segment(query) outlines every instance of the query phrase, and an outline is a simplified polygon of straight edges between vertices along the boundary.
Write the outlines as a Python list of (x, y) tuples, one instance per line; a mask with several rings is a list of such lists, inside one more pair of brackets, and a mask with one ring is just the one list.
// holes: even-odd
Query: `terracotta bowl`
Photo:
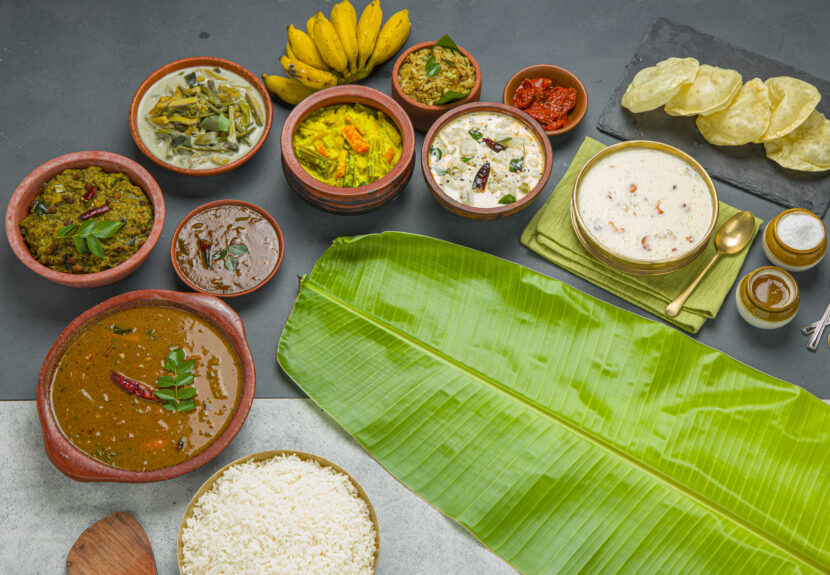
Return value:
[(472, 102), (479, 102), (482, 86), (482, 72), (479, 65), (472, 55), (463, 48), (459, 46), (461, 53), (468, 58), (475, 69), (476, 75), (476, 80), (469, 94), (463, 99), (443, 105), (426, 105), (416, 101), (405, 94), (402, 89), (398, 78), (400, 68), (407, 56), (418, 50), (432, 46), (436, 43), (431, 41), (417, 44), (408, 49), (397, 59), (392, 72), (392, 86), (391, 93), (393, 98), (402, 106), (409, 116), (415, 129), (422, 131), (427, 131), (437, 118), (451, 109)]
[(512, 106), (515, 92), (525, 78), (535, 78), (542, 77), (552, 79), (553, 85), (576, 89), (577, 94), (575, 108), (569, 113), (569, 122), (564, 127), (557, 130), (544, 131), (549, 136), (553, 136), (567, 133), (578, 125), (584, 117), (588, 106), (588, 94), (586, 88), (577, 76), (568, 70), (558, 66), (542, 64), (526, 67), (512, 76), (505, 86), (503, 94), (503, 103)]
[[(229, 306), (216, 297), (200, 294), (160, 290), (141, 290), (129, 292), (110, 298), (81, 314), (66, 327), (48, 353), (41, 367), (36, 394), (38, 415), (42, 429), (46, 454), (56, 468), (71, 479), (84, 482), (99, 481), (138, 483), (167, 480), (195, 470), (210, 461), (225, 449), (240, 430), (250, 410), (256, 386), (255, 368), (241, 319)], [(150, 303), (177, 307), (197, 314), (207, 319), (225, 336), (238, 356), (242, 372), (242, 388), (240, 400), (235, 412), (223, 433), (205, 449), (189, 460), (170, 467), (144, 472), (118, 469), (99, 462), (77, 448), (62, 434), (51, 408), (50, 393), (54, 373), (63, 355), (77, 333), (89, 322), (120, 309), (144, 305)]]
[[(551, 173), (553, 162), (553, 156), (551, 144), (538, 122), (522, 111), (514, 107), (496, 103), (474, 102), (451, 110), (439, 118), (432, 126), (425, 136), (421, 154), (421, 164), (423, 176), (428, 188), (437, 201), (446, 209), (458, 215), (471, 219), (486, 221), (502, 218), (521, 211), (536, 199), (547, 183)], [(473, 207), (453, 199), (444, 192), (432, 176), (429, 166), (429, 150), (435, 137), (442, 127), (455, 118), (472, 112), (498, 112), (510, 115), (522, 122), (535, 134), (545, 153), (545, 166), (540, 181), (525, 197), (511, 204), (490, 208)]]
[[(165, 216), (165, 207), (162, 193), (157, 183), (147, 170), (132, 160), (114, 153), (98, 151), (83, 151), (60, 156), (41, 165), (24, 178), (15, 190), (7, 207), (5, 225), (7, 239), (14, 253), (23, 264), (36, 273), (51, 281), (65, 286), (86, 288), (102, 286), (115, 282), (131, 274), (143, 264), (156, 244), (161, 234)], [(104, 271), (86, 274), (73, 274), (54, 270), (38, 262), (32, 255), (18, 226), (29, 213), (30, 205), (41, 190), (41, 186), (66, 169), (86, 168), (90, 166), (99, 166), (107, 172), (118, 172), (127, 174), (132, 182), (144, 191), (151, 203), (154, 211), (154, 223), (147, 240), (135, 254), (117, 266)]]
[[(132, 137), (136, 144), (149, 159), (160, 166), (177, 173), (195, 176), (207, 176), (223, 173), (237, 168), (252, 158), (259, 150), (268, 138), (273, 120), (273, 108), (270, 95), (260, 78), (242, 66), (228, 60), (216, 57), (190, 57), (171, 62), (154, 71), (138, 87), (131, 101), (129, 111), (129, 124)], [(196, 66), (219, 67), (237, 74), (247, 80), (262, 96), (265, 106), (265, 119), (263, 135), (245, 155), (226, 165), (207, 169), (189, 169), (170, 164), (154, 155), (145, 144), (140, 135), (137, 123), (138, 110), (141, 101), (146, 92), (163, 77), (177, 70)]]
[(184, 572), (183, 549), (182, 535), (188, 519), (192, 517), (196, 503), (201, 496), (212, 488), (214, 484), (230, 467), (250, 461), (261, 461), (280, 456), (294, 455), (303, 460), (317, 461), (323, 467), (329, 467), (347, 476), (352, 482), (361, 498), (366, 502), (371, 520), (374, 526), (376, 535), (376, 550), (372, 569), (372, 573), (376, 572), (380, 547), (380, 530), (377, 515), (370, 499), (360, 484), (346, 471), (331, 461), (316, 455), (304, 452), (289, 450), (270, 450), (252, 454), (233, 461), (212, 475), (200, 488), (192, 498), (185, 512), (179, 528), (177, 542), (177, 555), (180, 572)]
[[(281, 150), (283, 170), (287, 180), (298, 195), (313, 206), (328, 212), (340, 214), (359, 214), (374, 210), (395, 198), (410, 180), (414, 167), (414, 152), (415, 142), (413, 126), (406, 113), (392, 98), (376, 90), (363, 86), (345, 85), (325, 89), (311, 95), (296, 106), (285, 121), (281, 135)], [(403, 147), (400, 159), (390, 172), (372, 184), (355, 188), (344, 188), (332, 186), (319, 181), (305, 171), (296, 157), (293, 147), (293, 136), (298, 125), (310, 114), (320, 108), (343, 103), (359, 103), (383, 111), (398, 127), (402, 136)]]
[[(196, 208), (184, 217), (177, 227), (172, 238), (170, 252), (171, 260), (175, 271), (181, 281), (195, 291), (224, 298), (235, 297), (249, 294), (259, 289), (272, 279), (283, 260), (285, 243), (281, 229), (274, 218), (262, 208), (251, 203), (239, 200), (225, 199), (207, 203)], [(186, 277), (180, 268), (176, 256), (176, 245), (179, 234), (184, 226), (191, 218), (205, 210), (227, 205), (241, 206), (257, 212), (271, 224), (277, 235), (279, 246), (279, 254), (276, 264), (271, 272), (263, 281), (251, 288), (237, 293), (222, 294), (207, 291), (197, 286)]]

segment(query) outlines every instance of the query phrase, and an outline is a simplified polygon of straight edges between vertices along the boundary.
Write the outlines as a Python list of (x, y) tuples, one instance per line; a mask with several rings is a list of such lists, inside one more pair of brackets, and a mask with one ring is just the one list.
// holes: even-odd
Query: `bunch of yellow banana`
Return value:
[(358, 81), (368, 76), (376, 66), (390, 59), (405, 43), (411, 28), (407, 9), (397, 12), (382, 26), (382, 11), (379, 0), (374, 0), (366, 6), (359, 20), (353, 6), (349, 0), (343, 0), (333, 6), (328, 20), (322, 12), (318, 12), (307, 21), (304, 32), (290, 24), (287, 28), (288, 40), (284, 54), (279, 61), (288, 77), (262, 74), (267, 88), (288, 104), (295, 105), (315, 91), (340, 84), (346, 84)]

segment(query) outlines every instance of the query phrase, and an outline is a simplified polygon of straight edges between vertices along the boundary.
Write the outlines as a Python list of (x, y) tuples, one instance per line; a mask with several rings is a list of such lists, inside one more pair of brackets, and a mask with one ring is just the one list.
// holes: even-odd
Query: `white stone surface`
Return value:
[(495, 575), (516, 573), (510, 566), (478, 542), (463, 527), (440, 513), (393, 478), (356, 442), (309, 399), (256, 399), (246, 424), (232, 444), (216, 459), (195, 472), (163, 483), (143, 484), (78, 483), (65, 477), (50, 464), (44, 452), (34, 401), (0, 401), (0, 478), (3, 489), (3, 508), (0, 514), (0, 574), (52, 575), (65, 572), (65, 557), (77, 537), (91, 524), (113, 511), (128, 510), (141, 522), (152, 544), (160, 574), (177, 574), (176, 543), (179, 523), (192, 495), (210, 475), (229, 462), (250, 453), (272, 449), (292, 449), (314, 453), (337, 463), (355, 477), (373, 501), (381, 527), (381, 550), (377, 574)]

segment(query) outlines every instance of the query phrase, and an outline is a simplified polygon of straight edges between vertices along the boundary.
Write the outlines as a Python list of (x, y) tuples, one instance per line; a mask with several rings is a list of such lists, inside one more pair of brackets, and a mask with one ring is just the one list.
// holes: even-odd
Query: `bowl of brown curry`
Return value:
[(77, 481), (153, 482), (173, 478), (193, 470), (213, 459), (229, 444), (241, 428), (250, 410), (256, 383), (254, 364), (240, 317), (220, 299), (208, 295), (160, 290), (139, 290), (115, 296), (79, 315), (62, 333), (47, 355), (40, 372), (36, 402), (47, 456), (59, 471)]
[(275, 219), (263, 209), (248, 202), (227, 199), (210, 202), (196, 208), (183, 218), (174, 233), (171, 245), (171, 259), (175, 270), (181, 281), (194, 290), (220, 297), (235, 297), (248, 294), (260, 288), (274, 276), (282, 261), (284, 254), (284, 240), (282, 232)]

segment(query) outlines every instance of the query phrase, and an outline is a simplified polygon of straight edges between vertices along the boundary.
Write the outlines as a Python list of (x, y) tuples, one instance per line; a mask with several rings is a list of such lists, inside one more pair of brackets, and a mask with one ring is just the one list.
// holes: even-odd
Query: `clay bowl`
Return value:
[[(106, 481), (128, 483), (141, 483), (167, 480), (195, 470), (213, 459), (229, 445), (241, 428), (250, 410), (256, 386), (255, 368), (241, 319), (223, 300), (208, 295), (161, 290), (139, 290), (129, 292), (110, 298), (81, 314), (66, 327), (48, 353), (41, 367), (36, 394), (38, 414), (43, 434), (45, 451), (52, 464), (65, 475), (76, 481)], [(54, 373), (67, 347), (88, 322), (120, 309), (149, 304), (162, 304), (195, 313), (210, 321), (227, 339), (236, 353), (242, 370), (242, 391), (238, 406), (224, 432), (205, 449), (185, 462), (170, 467), (149, 471), (132, 471), (114, 468), (94, 459), (74, 446), (62, 433), (51, 409), (51, 387)]]
[[(274, 218), (265, 210), (251, 203), (239, 200), (225, 199), (207, 203), (194, 209), (182, 219), (175, 231), (172, 238), (170, 252), (171, 260), (175, 271), (181, 281), (195, 291), (224, 298), (243, 296), (258, 290), (273, 278), (283, 259), (285, 246), (282, 231)], [(268, 221), (275, 231), (278, 239), (279, 247), (279, 253), (277, 261), (271, 272), (261, 282), (246, 290), (227, 294), (211, 292), (197, 286), (187, 278), (180, 268), (176, 256), (176, 244), (180, 233), (185, 224), (193, 217), (205, 210), (225, 205), (240, 206), (255, 211)]]
[[(460, 216), (475, 220), (488, 221), (505, 217), (521, 211), (533, 202), (544, 188), (550, 176), (553, 163), (552, 147), (541, 126), (531, 117), (517, 108), (503, 104), (483, 102), (473, 102), (449, 111), (439, 118), (432, 126), (425, 136), (421, 154), (421, 164), (423, 176), (428, 188), (436, 200), (446, 209)], [(440, 129), (453, 119), (472, 112), (499, 112), (512, 116), (526, 125), (536, 136), (545, 153), (545, 166), (540, 181), (525, 197), (511, 204), (492, 208), (472, 207), (452, 198), (443, 191), (433, 177), (429, 167), (429, 151), (433, 141)]]
[(321, 467), (328, 467), (347, 476), (356, 488), (360, 497), (366, 502), (371, 520), (374, 526), (376, 535), (376, 550), (372, 570), (373, 574), (376, 570), (379, 556), (380, 544), (380, 530), (377, 515), (369, 497), (360, 484), (347, 472), (339, 466), (332, 462), (319, 456), (305, 452), (289, 450), (270, 450), (252, 454), (233, 461), (212, 475), (200, 488), (192, 498), (185, 512), (179, 528), (177, 542), (177, 555), (180, 572), (184, 572), (182, 535), (188, 519), (192, 517), (196, 503), (202, 495), (211, 489), (215, 483), (230, 467), (250, 461), (261, 461), (280, 456), (294, 455), (305, 461), (309, 460), (318, 462)]
[[(131, 101), (129, 111), (129, 126), (132, 137), (136, 144), (149, 159), (160, 166), (177, 173), (195, 176), (207, 176), (223, 173), (237, 168), (252, 158), (259, 150), (265, 142), (269, 135), (273, 120), (273, 108), (270, 96), (261, 79), (242, 66), (226, 59), (215, 57), (189, 57), (170, 62), (151, 73), (138, 87)], [(265, 107), (265, 115), (264, 130), (261, 137), (245, 155), (226, 165), (205, 169), (189, 169), (170, 164), (153, 154), (141, 138), (138, 128), (138, 109), (144, 95), (153, 85), (165, 76), (178, 70), (196, 66), (217, 67), (230, 71), (242, 77), (259, 92), (262, 97)]]
[[(374, 210), (395, 198), (408, 182), (413, 172), (415, 140), (412, 124), (403, 108), (387, 95), (368, 87), (353, 85), (345, 85), (325, 89), (311, 95), (296, 106), (285, 121), (281, 135), (281, 152), (283, 169), (286, 179), (297, 194), (311, 205), (325, 211), (338, 214), (359, 214)], [(403, 147), (400, 159), (390, 172), (372, 184), (355, 188), (342, 188), (329, 185), (319, 181), (305, 171), (298, 161), (293, 148), (293, 136), (298, 125), (310, 114), (320, 108), (343, 103), (359, 103), (382, 111), (397, 125), (402, 137)]]
[(421, 49), (433, 46), (436, 42), (424, 42), (415, 45), (408, 49), (397, 59), (392, 72), (392, 86), (391, 93), (393, 98), (402, 106), (409, 116), (415, 129), (422, 131), (427, 131), (437, 118), (451, 109), (472, 102), (479, 102), (482, 86), (482, 72), (480, 66), (470, 53), (463, 48), (459, 46), (461, 53), (468, 58), (475, 69), (476, 75), (476, 80), (469, 94), (463, 99), (440, 106), (423, 104), (409, 97), (403, 92), (398, 78), (400, 68), (407, 56)]
[(535, 78), (542, 77), (551, 79), (554, 86), (558, 86), (575, 89), (577, 94), (575, 108), (569, 113), (569, 122), (564, 127), (557, 130), (544, 131), (549, 136), (553, 136), (567, 133), (578, 125), (584, 117), (588, 106), (588, 94), (586, 88), (577, 76), (568, 70), (558, 66), (542, 64), (524, 68), (512, 76), (505, 86), (503, 93), (503, 103), (512, 107), (515, 92), (525, 78)]
[[(114, 153), (98, 151), (86, 151), (72, 153), (55, 158), (41, 165), (24, 178), (15, 190), (7, 207), (5, 225), (7, 239), (14, 253), (23, 264), (36, 273), (51, 281), (65, 286), (87, 288), (102, 286), (115, 282), (131, 274), (143, 264), (156, 244), (161, 234), (165, 216), (165, 207), (162, 193), (157, 183), (147, 170), (132, 160)], [(117, 266), (104, 271), (86, 274), (73, 274), (54, 270), (40, 263), (32, 256), (18, 225), (29, 213), (30, 205), (41, 190), (41, 186), (66, 169), (90, 167), (99, 166), (107, 172), (118, 172), (127, 174), (132, 182), (144, 191), (151, 203), (154, 211), (154, 223), (147, 240), (135, 254)]]

